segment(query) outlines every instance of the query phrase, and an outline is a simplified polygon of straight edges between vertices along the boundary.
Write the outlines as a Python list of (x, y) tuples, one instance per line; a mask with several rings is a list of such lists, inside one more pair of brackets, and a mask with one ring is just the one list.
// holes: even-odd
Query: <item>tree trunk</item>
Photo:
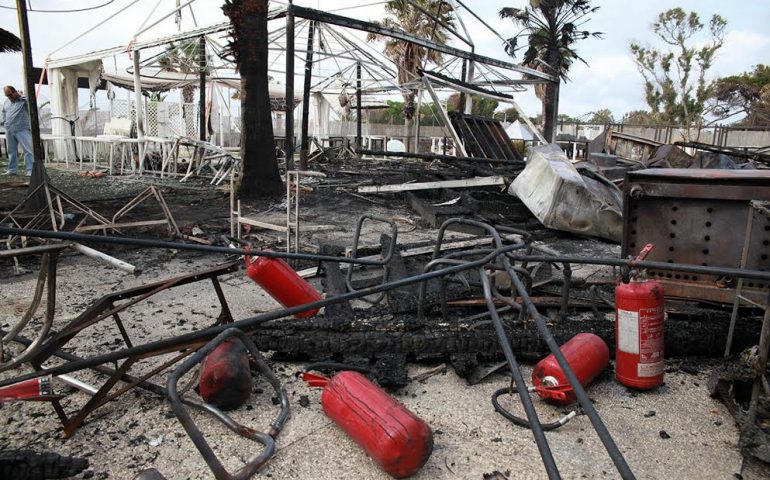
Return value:
[(414, 122), (415, 110), (415, 100), (416, 92), (410, 89), (408, 93), (404, 94), (404, 105), (403, 109), (404, 119), (404, 132), (406, 152), (412, 152), (412, 143)]
[(182, 110), (183, 128), (182, 126), (183, 136), (189, 136), (191, 132), (188, 132), (188, 120), (190, 113), (186, 107), (186, 105), (193, 103), (195, 90), (195, 86), (191, 85), (187, 85), (183, 87), (181, 92), (183, 101)]
[(187, 85), (182, 88), (182, 92), (183, 102), (186, 103), (193, 103), (195, 90), (197, 88), (193, 85)]
[(543, 134), (546, 140), (551, 143), (556, 141), (556, 121), (558, 113), (553, 110), (558, 109), (558, 88), (556, 84), (551, 82), (545, 83), (545, 91), (543, 99), (543, 107), (542, 111), (543, 119)]
[(406, 152), (413, 152), (412, 145), (413, 141), (414, 117), (405, 117), (404, 122), (404, 130), (405, 144)]
[(237, 31), (238, 66), (241, 76), (241, 146), (242, 170), (236, 186), (238, 197), (244, 199), (280, 195), (283, 191), (283, 184), (279, 173), (275, 149), (268, 84), (267, 58), (268, 54), (267, 0), (239, 1), (239, 11), (232, 15), (233, 29)]

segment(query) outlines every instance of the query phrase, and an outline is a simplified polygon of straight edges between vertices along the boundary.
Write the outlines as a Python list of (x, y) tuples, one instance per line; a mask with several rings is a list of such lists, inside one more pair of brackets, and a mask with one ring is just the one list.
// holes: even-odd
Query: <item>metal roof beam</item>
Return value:
[(438, 43), (397, 30), (383, 27), (374, 23), (333, 14), (292, 4), (288, 6), (286, 11), (278, 14), (276, 16), (286, 15), (289, 11), (296, 17), (312, 20), (367, 32), (370, 32), (413, 43), (422, 47), (438, 51), (450, 55), (466, 59), (483, 64), (495, 66), (522, 73), (548, 81), (556, 81), (554, 76), (529, 68), (452, 47)]

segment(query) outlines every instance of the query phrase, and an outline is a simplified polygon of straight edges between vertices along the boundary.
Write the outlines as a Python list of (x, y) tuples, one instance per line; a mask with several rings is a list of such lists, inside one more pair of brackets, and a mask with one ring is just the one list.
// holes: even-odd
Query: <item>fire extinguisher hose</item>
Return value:
[[(531, 429), (530, 422), (526, 419), (521, 418), (516, 416), (502, 406), (499, 402), (498, 398), (502, 395), (508, 393), (512, 395), (518, 393), (518, 389), (514, 384), (509, 387), (501, 388), (494, 392), (491, 399), (495, 410), (504, 417), (516, 425), (529, 429)], [(574, 410), (556, 421), (548, 423), (540, 423), (540, 427), (545, 431), (549, 431), (554, 430), (568, 423), (572, 418), (576, 416), (576, 412)], [(531, 392), (535, 391), (534, 387), (529, 387), (526, 391)]]

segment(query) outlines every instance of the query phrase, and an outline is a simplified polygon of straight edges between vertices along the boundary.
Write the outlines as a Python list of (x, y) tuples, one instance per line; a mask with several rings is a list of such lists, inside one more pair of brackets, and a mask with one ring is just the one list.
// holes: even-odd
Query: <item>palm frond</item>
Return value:
[(0, 28), (0, 52), (16, 52), (21, 51), (21, 42), (19, 38), (14, 34), (4, 29)]

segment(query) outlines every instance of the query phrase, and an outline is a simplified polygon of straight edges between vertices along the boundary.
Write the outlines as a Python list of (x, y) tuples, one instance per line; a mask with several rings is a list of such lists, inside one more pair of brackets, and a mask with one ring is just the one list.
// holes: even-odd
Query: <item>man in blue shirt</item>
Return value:
[(5, 127), (9, 161), (8, 165), (8, 169), (5, 175), (17, 175), (18, 171), (18, 145), (20, 144), (24, 152), (26, 168), (26, 175), (31, 176), (33, 168), (34, 157), (32, 151), (32, 140), (29, 115), (26, 97), (24, 97), (12, 86), (9, 85), (4, 87), (4, 92), (6, 99), (3, 105), (2, 114), (2, 123)]

